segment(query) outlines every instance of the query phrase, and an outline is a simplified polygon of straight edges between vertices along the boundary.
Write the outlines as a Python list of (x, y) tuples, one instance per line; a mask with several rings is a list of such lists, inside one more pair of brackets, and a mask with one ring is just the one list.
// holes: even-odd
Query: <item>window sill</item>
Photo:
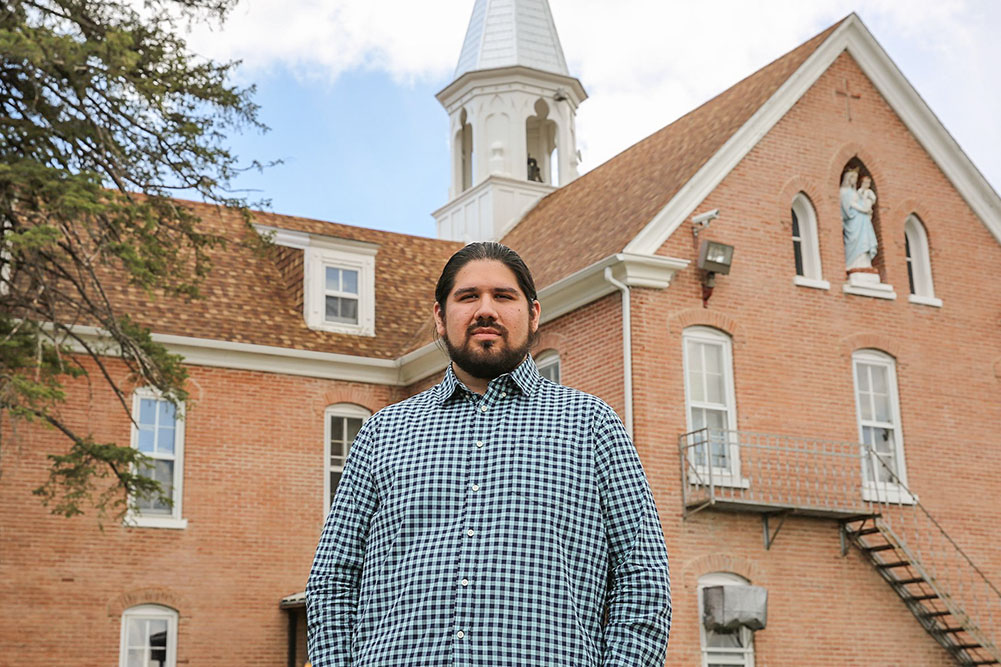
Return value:
[(361, 325), (351, 325), (322, 322), (322, 323), (311, 322), (306, 324), (309, 329), (334, 333), (362, 336), (375, 337), (374, 328)]
[(929, 306), (941, 308), (943, 304), (941, 299), (934, 297), (923, 296), (911, 294), (908, 298), (909, 302)]
[(157, 528), (181, 530), (187, 528), (187, 519), (183, 518), (165, 517), (154, 517), (134, 515), (130, 515), (126, 517), (125, 524), (130, 527), (147, 528)]
[(689, 473), (689, 483), (694, 486), (711, 487), (722, 487), (738, 489), (750, 489), (750, 480), (730, 473), (714, 471), (710, 480), (709, 470), (701, 469)]
[(917, 497), (913, 495), (904, 488), (896, 484), (875, 484), (867, 481), (862, 488), (862, 497), (864, 501), (869, 502), (905, 505), (914, 505), (917, 501)]
[(830, 290), (830, 283), (826, 280), (804, 277), (797, 274), (794, 278), (794, 285), (817, 289)]

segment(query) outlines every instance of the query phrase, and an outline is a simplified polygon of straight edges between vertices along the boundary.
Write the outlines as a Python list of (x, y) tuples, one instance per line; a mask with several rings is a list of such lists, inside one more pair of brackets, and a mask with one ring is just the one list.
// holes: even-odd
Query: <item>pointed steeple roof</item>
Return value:
[(557, 74), (570, 76), (547, 0), (476, 0), (465, 38), (455, 74), (456, 79), (468, 72), (519, 65)]

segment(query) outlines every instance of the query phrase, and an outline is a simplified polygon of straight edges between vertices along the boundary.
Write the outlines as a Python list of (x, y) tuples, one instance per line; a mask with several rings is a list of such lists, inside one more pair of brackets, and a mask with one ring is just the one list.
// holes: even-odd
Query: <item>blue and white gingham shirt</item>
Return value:
[(441, 384), (379, 412), (365, 423), (353, 445), (317, 549), (306, 591), (310, 658), (314, 667), (344, 666), (363, 667), (660, 667), (664, 663), (671, 616), (668, 562), (661, 524), (638, 456), (614, 411), (598, 398), (542, 379), (530, 357), (514, 371), (492, 380), (484, 396), (468, 391), (449, 368)]

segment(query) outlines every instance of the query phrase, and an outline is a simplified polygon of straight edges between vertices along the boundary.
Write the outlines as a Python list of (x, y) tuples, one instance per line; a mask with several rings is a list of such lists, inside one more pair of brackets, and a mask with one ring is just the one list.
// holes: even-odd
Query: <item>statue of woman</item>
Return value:
[(876, 256), (878, 245), (872, 223), (872, 214), (876, 196), (871, 187), (871, 179), (867, 176), (863, 177), (861, 187), (856, 189), (858, 171), (853, 169), (845, 173), (840, 190), (841, 213), (843, 224), (843, 235), (845, 247), (846, 266), (847, 270), (868, 268), (872, 268), (872, 259)]

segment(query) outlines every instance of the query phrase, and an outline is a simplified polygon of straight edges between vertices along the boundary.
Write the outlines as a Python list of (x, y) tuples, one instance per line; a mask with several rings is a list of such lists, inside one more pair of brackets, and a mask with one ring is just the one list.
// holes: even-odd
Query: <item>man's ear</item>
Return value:
[(540, 324), (541, 308), (541, 303), (537, 300), (533, 300), (530, 307), (530, 320), (532, 333), (535, 333), (538, 329)]
[(438, 335), (444, 337), (446, 334), (444, 319), (444, 314), (439, 303), (435, 301), (433, 308), (433, 312), (436, 328)]

